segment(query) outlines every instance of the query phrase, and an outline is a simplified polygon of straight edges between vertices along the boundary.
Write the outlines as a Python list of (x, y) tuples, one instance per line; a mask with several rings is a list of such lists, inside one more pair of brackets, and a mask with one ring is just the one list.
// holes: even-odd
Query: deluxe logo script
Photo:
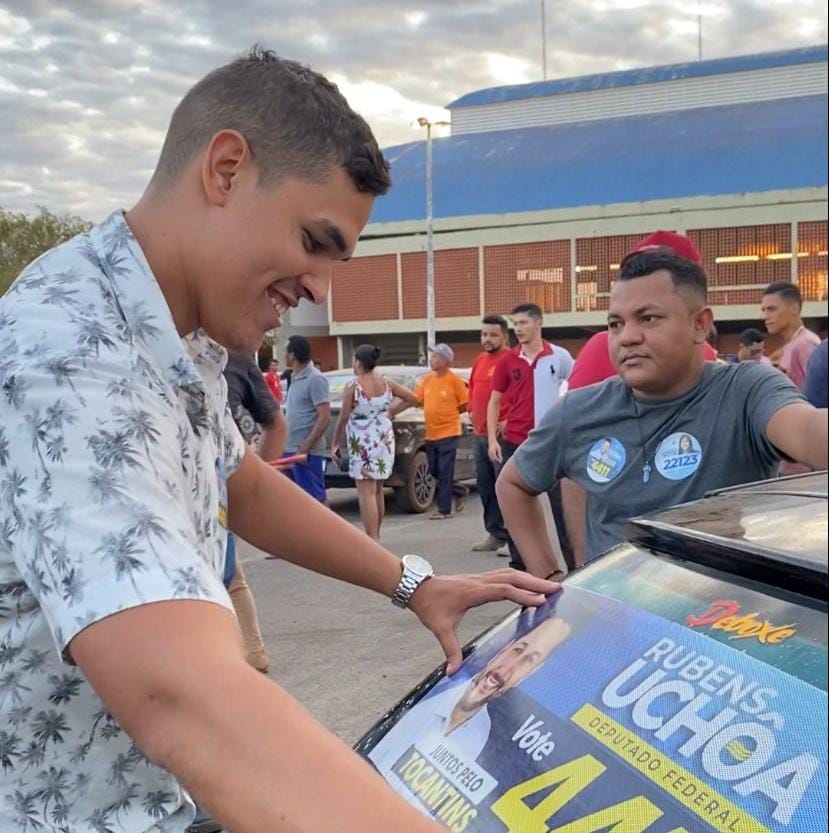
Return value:
[(688, 625), (694, 628), (708, 626), (715, 630), (719, 630), (732, 634), (731, 639), (741, 639), (753, 637), (763, 644), (776, 645), (796, 634), (795, 624), (781, 625), (774, 625), (770, 621), (761, 619), (758, 612), (740, 614), (741, 606), (738, 602), (731, 600), (717, 600), (712, 603), (708, 610), (698, 616), (690, 615), (687, 619)]

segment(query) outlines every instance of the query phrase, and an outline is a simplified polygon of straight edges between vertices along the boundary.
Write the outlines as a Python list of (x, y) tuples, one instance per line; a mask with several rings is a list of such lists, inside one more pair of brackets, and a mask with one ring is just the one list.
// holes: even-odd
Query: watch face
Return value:
[(430, 563), (419, 555), (409, 554), (404, 556), (403, 561), (404, 566), (419, 576), (431, 576), (433, 573), (433, 569)]

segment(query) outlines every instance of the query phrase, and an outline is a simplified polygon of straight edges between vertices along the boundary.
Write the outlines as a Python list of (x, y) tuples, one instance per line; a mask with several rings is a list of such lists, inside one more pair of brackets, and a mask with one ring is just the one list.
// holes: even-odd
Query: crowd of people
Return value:
[[(817, 468), (827, 466), (827, 418), (797, 388), (826, 396), (826, 346), (802, 327), (796, 286), (774, 284), (763, 298), (766, 327), (786, 341), (776, 370), (752, 359), (734, 365), (705, 360), (712, 320), (701, 261), (686, 237), (659, 232), (629, 253), (611, 294), (607, 333), (593, 344), (594, 368), (542, 338), (542, 310), (524, 303), (510, 311), (518, 345), (508, 348), (506, 319), (487, 315), (469, 389), (452, 369), (453, 351), (446, 343), (429, 346), (430, 370), (411, 392), (377, 374), (377, 349), (359, 348), (336, 432), (333, 452), (347, 448), (367, 535), (325, 507), (326, 432), (332, 419), (329, 387), (301, 335), (288, 339), (286, 378), (252, 360), (264, 337), (298, 301), (325, 302), (335, 261), (350, 259), (376, 198), (390, 188), (389, 168), (369, 128), (325, 77), (259, 47), (208, 74), (187, 93), (174, 112), (154, 174), (137, 203), (36, 259), (0, 300), (0, 817), (0, 830), (187, 831), (196, 816), (194, 800), (227, 829), (243, 833), (330, 830), (332, 817), (340, 833), (437, 833), (441, 828), (402, 800), (361, 760), (270, 679), (253, 601), (234, 551), (235, 536), (287, 562), (376, 592), (415, 614), (440, 643), (450, 677), (463, 661), (456, 628), (468, 608), (498, 600), (537, 608), (560, 589), (558, 556), (545, 519), (548, 504), (571, 568), (621, 540), (624, 518), (697, 497), (708, 489), (773, 476), (781, 460)], [(409, 403), (424, 406), (428, 462), (437, 482), (436, 521), (446, 521), (464, 505), (453, 471), (463, 412), (471, 411), (487, 538), (478, 549), (506, 546), (513, 566), (476, 575), (440, 576), (417, 554), (399, 558), (380, 544), (382, 484), (393, 455), (392, 418)]]

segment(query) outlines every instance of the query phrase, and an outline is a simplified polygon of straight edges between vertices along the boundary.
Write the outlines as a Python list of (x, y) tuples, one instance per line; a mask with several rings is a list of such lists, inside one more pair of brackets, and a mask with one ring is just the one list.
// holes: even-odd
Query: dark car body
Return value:
[(629, 523), (628, 541), (566, 577), (562, 591), (537, 611), (514, 612), (466, 646), (464, 667), (450, 680), (436, 670), (358, 741), (356, 749), (409, 801), (452, 831), (515, 833), (769, 833), (827, 831), (827, 473), (823, 472), (729, 489)]
[[(425, 450), (425, 429), (423, 411), (418, 407), (411, 407), (398, 414), (393, 423), (395, 439), (395, 457), (393, 470), (386, 484), (394, 489), (395, 501), (400, 508), (410, 512), (425, 512), (433, 501), (435, 485), (428, 472)], [(455, 481), (467, 481), (475, 478), (475, 468), (471, 426), (465, 416), (462, 420), (463, 432), (456, 456)], [(323, 374), (329, 379), (332, 420), (326, 438), (330, 447), (340, 410), (343, 389), (355, 378), (351, 369), (340, 369)], [(429, 372), (427, 367), (395, 366), (377, 366), (377, 372), (413, 390), (419, 379)], [(326, 488), (351, 488), (354, 484), (348, 473), (347, 447), (343, 445), (340, 466), (330, 459), (325, 472)], [(464, 381), (468, 381), (469, 369), (453, 369)]]

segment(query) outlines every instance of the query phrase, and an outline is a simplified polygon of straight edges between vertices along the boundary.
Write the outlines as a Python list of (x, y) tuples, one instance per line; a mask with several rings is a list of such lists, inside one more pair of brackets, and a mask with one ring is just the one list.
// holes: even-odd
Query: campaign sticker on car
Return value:
[(706, 833), (809, 833), (827, 830), (827, 693), (750, 656), (678, 624), (581, 588), (567, 587), (542, 608), (524, 613), (510, 626), (498, 630), (472, 654), (455, 677), (442, 680), (416, 704), (368, 751), (368, 757), (392, 786), (412, 804), (456, 833)]

